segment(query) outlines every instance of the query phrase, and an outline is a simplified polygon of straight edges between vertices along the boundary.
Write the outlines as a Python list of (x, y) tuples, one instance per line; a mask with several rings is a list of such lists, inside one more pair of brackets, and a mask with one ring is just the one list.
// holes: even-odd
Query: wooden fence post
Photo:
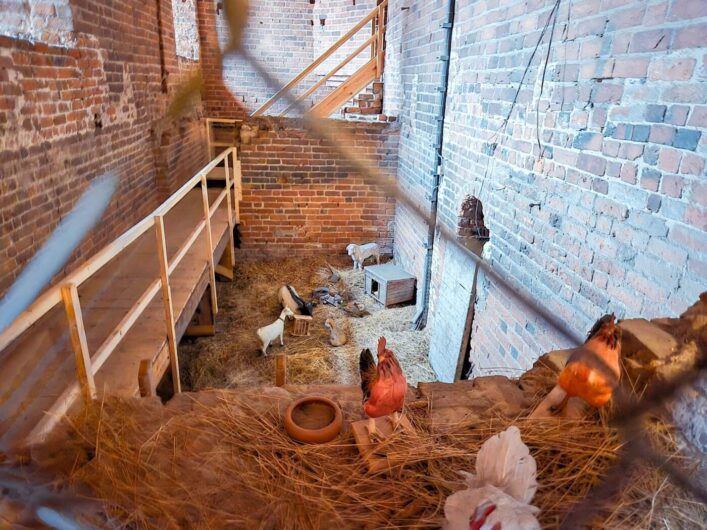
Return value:
[(235, 149), (234, 151), (233, 158), (233, 175), (234, 197), (234, 207), (235, 223), (239, 225), (241, 220), (240, 215), (240, 202), (242, 199), (242, 173), (240, 161), (236, 159)]
[(218, 309), (216, 288), (215, 269), (213, 254), (214, 253), (211, 225), (211, 221), (208, 194), (206, 175), (202, 175), (201, 180), (202, 199), (204, 212), (207, 253), (207, 259), (209, 270), (211, 287), (211, 293), (213, 313), (217, 315)]
[(161, 280), (161, 288), (165, 314), (166, 325), (174, 392), (181, 393), (181, 387), (177, 349), (174, 313), (171, 291), (169, 280), (169, 268), (165, 236), (164, 219), (162, 215), (157, 215), (154, 219)]
[(74, 282), (61, 286), (61, 294), (69, 326), (70, 337), (75, 356), (77, 375), (86, 404), (96, 397), (96, 389), (88, 347), (77, 288)]
[(376, 51), (377, 53), (376, 57), (377, 63), (376, 61), (377, 76), (381, 77), (383, 72), (384, 50), (384, 44), (385, 24), (384, 20), (385, 12), (384, 4), (380, 4), (378, 10), (378, 30)]
[[(229, 170), (228, 156), (224, 157), (226, 185), (229, 234), (229, 244), (228, 248), (230, 256), (230, 265), (232, 269), (235, 265), (235, 252), (234, 229), (234, 223), (232, 205), (231, 188), (232, 190), (232, 181), (230, 177)], [(235, 155), (235, 151), (232, 151)], [(235, 171), (234, 176), (235, 178)]]
[(282, 353), (278, 353), (276, 356), (276, 375), (275, 382), (276, 386), (280, 387), (285, 385), (287, 381), (287, 367), (286, 354)]

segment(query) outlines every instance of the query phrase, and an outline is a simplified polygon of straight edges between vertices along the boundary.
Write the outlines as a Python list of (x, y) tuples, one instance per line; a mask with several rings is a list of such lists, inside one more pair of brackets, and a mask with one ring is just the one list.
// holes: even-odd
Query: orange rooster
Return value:
[(565, 394), (561, 402), (550, 409), (556, 414), (562, 411), (571, 397), (578, 397), (593, 406), (600, 407), (606, 404), (611, 398), (620, 378), (621, 329), (615, 323), (615, 316), (611, 314), (600, 318), (589, 332), (588, 337), (584, 344), (574, 349), (559, 376), (557, 384)]
[(378, 363), (377, 366), (369, 349), (364, 349), (360, 355), (360, 362), (361, 386), (363, 393), (363, 406), (365, 414), (370, 418), (368, 428), (370, 437), (376, 437), (376, 432), (374, 418), (392, 414), (394, 430), (398, 426), (400, 419), (399, 413), (402, 410), (407, 389), (407, 383), (402, 370), (394, 353), (386, 348), (386, 337), (380, 337), (378, 343)]

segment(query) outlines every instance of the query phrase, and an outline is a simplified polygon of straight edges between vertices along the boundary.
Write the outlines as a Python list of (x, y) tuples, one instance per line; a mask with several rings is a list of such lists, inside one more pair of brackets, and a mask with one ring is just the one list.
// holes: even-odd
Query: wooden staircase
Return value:
[(383, 82), (374, 82), (362, 92), (357, 95), (342, 108), (341, 113), (344, 118), (349, 119), (367, 121), (384, 121), (388, 118), (382, 115), (383, 107)]
[[(264, 104), (251, 114), (251, 117), (263, 116), (277, 102), (289, 94), (288, 100), (291, 104), (278, 115), (285, 116), (300, 103), (313, 94), (344, 67), (366, 50), (370, 48), (370, 59), (323, 99), (310, 108), (307, 114), (318, 117), (327, 117), (338, 110), (373, 82), (382, 79), (384, 68), (386, 19), (388, 0), (384, 0), (320, 56), (304, 69)], [(298, 97), (293, 96), (296, 87), (335, 52), (356, 35), (370, 22), (371, 35), (349, 55)]]

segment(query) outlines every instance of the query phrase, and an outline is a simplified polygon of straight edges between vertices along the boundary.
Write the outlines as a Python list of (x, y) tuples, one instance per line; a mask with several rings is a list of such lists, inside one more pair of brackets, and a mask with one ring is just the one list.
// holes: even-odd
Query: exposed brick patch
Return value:
[[(324, 142), (312, 136), (295, 120), (268, 120), (269, 130), (263, 132), (249, 145), (242, 145), (238, 153), (242, 166), (244, 190), (241, 206), (242, 222), (242, 247), (249, 256), (286, 256), (311, 254), (317, 252), (344, 253), (346, 244), (376, 241), (386, 253), (392, 253), (394, 201), (381, 190), (370, 186)], [(349, 146), (387, 172), (394, 171), (397, 163), (398, 128), (384, 124), (346, 123), (338, 126), (341, 135), (346, 135)]]
[[(49, 31), (41, 43), (0, 36), (0, 174), (0, 294), (4, 292), (62, 217), (67, 214), (90, 180), (107, 171), (114, 171), (120, 179), (119, 188), (103, 218), (79, 248), (59, 276), (71, 270), (142, 217), (148, 214), (166, 194), (206, 162), (198, 108), (173, 127), (166, 127), (158, 139), (156, 125), (161, 118), (169, 96), (180, 76), (194, 64), (177, 60), (173, 32), (171, 2), (161, 0), (159, 14), (156, 2), (127, 1), (118, 4), (72, 0), (69, 7), (53, 10), (44, 29)], [(70, 20), (72, 31), (69, 40), (61, 37)], [(67, 4), (57, 0), (55, 7)]]

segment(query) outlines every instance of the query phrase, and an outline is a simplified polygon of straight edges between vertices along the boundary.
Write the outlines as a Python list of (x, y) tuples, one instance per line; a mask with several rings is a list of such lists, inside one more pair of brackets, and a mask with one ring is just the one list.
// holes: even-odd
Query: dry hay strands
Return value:
[[(396, 464), (384, 474), (370, 474), (347, 433), (329, 445), (297, 445), (285, 435), (273, 395), (250, 392), (221, 392), (208, 405), (197, 402), (186, 410), (144, 404), (109, 402), (104, 409), (94, 409), (75, 425), (77, 435), (71, 447), (79, 446), (96, 457), (70, 473), (75, 486), (88, 487), (95, 497), (102, 499), (110, 516), (128, 527), (151, 528), (331, 528), (365, 528), (388, 527), (433, 528), (440, 526), (446, 496), (465, 487), (457, 471), (474, 471), (475, 457), (483, 441), (513, 424), (518, 426), (538, 465), (539, 488), (533, 503), (540, 508), (539, 518), (544, 527), (556, 529), (573, 505), (581, 500), (615, 462), (622, 443), (617, 432), (595, 421), (526, 420), (499, 417), (483, 421), (446, 426), (444, 433), (431, 431), (425, 409), (409, 413), (417, 431), (397, 434), (388, 446)], [(597, 520), (597, 528), (647, 528), (662, 521), (674, 528), (690, 528), (705, 515), (704, 508), (684, 496), (655, 468), (640, 468), (612, 505), (604, 507)], [(669, 429), (655, 427), (651, 431), (660, 443), (674, 448)]]

